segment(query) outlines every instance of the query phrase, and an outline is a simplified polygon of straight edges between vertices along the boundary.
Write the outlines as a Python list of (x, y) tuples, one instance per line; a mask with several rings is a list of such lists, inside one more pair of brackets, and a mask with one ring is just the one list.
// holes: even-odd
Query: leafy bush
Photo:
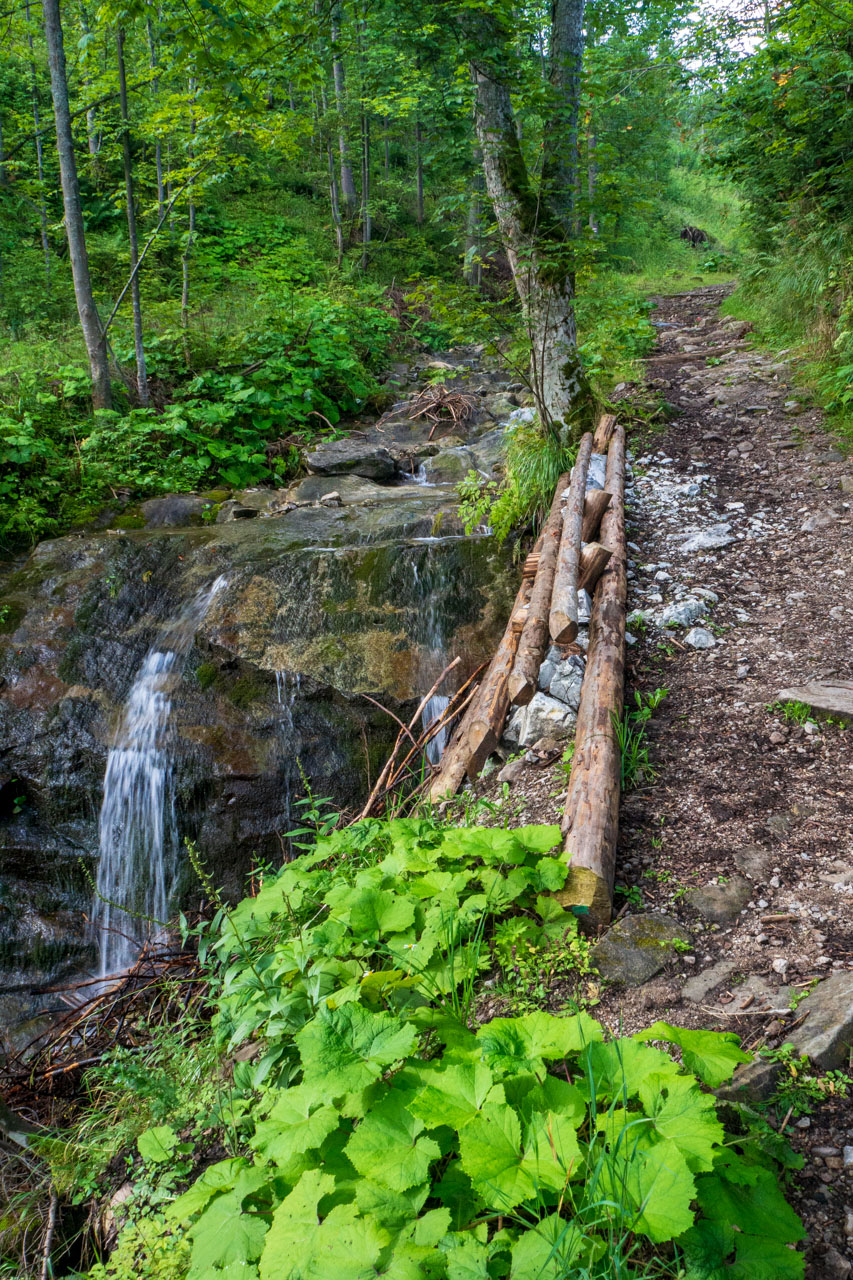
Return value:
[[(734, 1035), (687, 1031), (660, 1022), (635, 1037), (610, 1038), (586, 1012), (563, 1018), (542, 1012), (475, 1025), (472, 981), (508, 943), (501, 921), (518, 915), (576, 933), (575, 917), (547, 894), (563, 885), (567, 866), (549, 852), (560, 839), (557, 827), (442, 829), (429, 820), (371, 821), (321, 836), (313, 852), (294, 861), (232, 911), (222, 904), (210, 930), (200, 930), (200, 951), (217, 989), (214, 1034), (221, 1049), (238, 1057), (224, 1117), (245, 1152), (210, 1165), (166, 1211), (166, 1227), (192, 1246), (186, 1280), (238, 1274), (263, 1280), (398, 1278), (550, 1280), (682, 1274), (692, 1280), (751, 1271), (782, 1279), (802, 1276), (802, 1258), (787, 1246), (802, 1237), (801, 1225), (782, 1197), (773, 1161), (751, 1135), (727, 1133), (706, 1086), (717, 1087), (746, 1058)], [(138, 1145), (162, 1169), (175, 1135), (165, 1144), (156, 1130)], [(682, 1065), (649, 1041), (671, 1044), (681, 1053)]]
[(506, 475), (501, 483), (485, 481), (473, 470), (460, 485), (460, 516), (469, 535), (478, 525), (489, 524), (500, 545), (513, 531), (542, 520), (549, 510), (560, 474), (571, 470), (577, 451), (576, 446), (566, 444), (552, 433), (543, 431), (537, 423), (517, 423), (506, 432)]

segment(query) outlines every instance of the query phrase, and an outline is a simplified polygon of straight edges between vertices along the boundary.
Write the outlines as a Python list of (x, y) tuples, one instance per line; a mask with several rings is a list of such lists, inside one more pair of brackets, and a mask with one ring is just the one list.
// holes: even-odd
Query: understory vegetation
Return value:
[[(159, 1029), (139, 1056), (118, 1048), (87, 1076), (89, 1105), (75, 1130), (37, 1142), (56, 1186), (79, 1204), (114, 1197), (107, 1223), (85, 1235), (89, 1254), (104, 1234), (120, 1232), (107, 1262), (90, 1265), (88, 1280), (209, 1280), (216, 1276), (303, 1277), (498, 1278), (629, 1277), (802, 1276), (802, 1257), (790, 1248), (803, 1233), (780, 1188), (779, 1175), (797, 1164), (783, 1142), (747, 1111), (719, 1106), (711, 1093), (747, 1058), (734, 1035), (685, 1030), (660, 1022), (633, 1036), (609, 1036), (583, 1007), (583, 978), (590, 968), (575, 914), (555, 898), (565, 879), (557, 827), (452, 827), (417, 819), (363, 822), (330, 832), (233, 909), (222, 903), (211, 921), (191, 928), (207, 977), (210, 1020)], [(512, 1006), (521, 950), (544, 956), (558, 939), (574, 964), (576, 990), (556, 1012)], [(479, 1021), (481, 1000), (506, 983), (508, 1016)]]

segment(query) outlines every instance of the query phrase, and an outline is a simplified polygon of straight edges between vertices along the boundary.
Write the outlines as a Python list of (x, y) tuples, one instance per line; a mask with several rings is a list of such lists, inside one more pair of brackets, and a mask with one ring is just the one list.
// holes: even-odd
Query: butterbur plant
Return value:
[[(734, 1035), (680, 1029), (662, 1022), (635, 1036), (610, 1037), (587, 1013), (561, 1017), (539, 1011), (475, 1027), (469, 1000), (448, 997), (481, 969), (502, 921), (520, 908), (546, 925), (560, 909), (547, 892), (563, 885), (566, 867), (549, 853), (559, 842), (558, 828), (442, 829), (424, 819), (363, 824), (323, 836), (312, 853), (291, 863), (255, 897), (220, 918), (215, 946), (223, 968), (216, 1033), (228, 1051), (253, 1038), (263, 1050), (257, 1061), (236, 1063), (233, 1090), (241, 1095), (246, 1153), (209, 1166), (167, 1210), (168, 1222), (192, 1247), (186, 1280), (244, 1277), (260, 1280), (531, 1280), (754, 1277), (794, 1280), (803, 1275), (803, 1258), (790, 1247), (803, 1237), (801, 1224), (782, 1196), (775, 1163), (754, 1137), (727, 1134), (711, 1093), (747, 1058)], [(455, 918), (451, 952), (445, 923)]]

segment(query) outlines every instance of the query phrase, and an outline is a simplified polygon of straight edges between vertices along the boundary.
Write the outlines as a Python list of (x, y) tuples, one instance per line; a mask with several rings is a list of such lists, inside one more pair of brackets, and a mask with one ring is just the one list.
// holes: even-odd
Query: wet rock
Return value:
[(576, 714), (562, 702), (539, 691), (527, 706), (517, 708), (507, 725), (504, 736), (506, 740), (524, 747), (532, 746), (537, 740), (544, 736), (552, 737), (562, 741), (572, 736), (576, 723)]
[(455, 448), (443, 450), (423, 463), (424, 474), (429, 483), (459, 483), (471, 470), (476, 469), (476, 460), (473, 451), (466, 448)]
[(327, 442), (306, 456), (305, 463), (311, 473), (323, 475), (343, 475), (354, 474), (378, 481), (394, 479), (397, 467), (388, 449), (383, 446), (362, 442), (351, 437), (345, 439)]
[(603, 978), (630, 986), (640, 986), (658, 974), (675, 955), (672, 944), (678, 940), (690, 940), (682, 924), (673, 918), (662, 914), (642, 913), (627, 916), (615, 924), (592, 950), (593, 962)]
[(734, 876), (726, 884), (709, 885), (689, 890), (685, 895), (685, 901), (709, 921), (717, 923), (724, 923), (735, 918), (750, 900), (752, 889), (748, 881), (740, 876)]
[(723, 548), (733, 543), (735, 539), (731, 532), (731, 525), (727, 523), (718, 523), (704, 530), (694, 533), (680, 546), (679, 550), (684, 553), (699, 552)]
[(172, 528), (198, 525), (202, 523), (203, 514), (212, 504), (198, 494), (172, 494), (159, 498), (155, 498), (141, 504), (141, 511), (147, 528)]
[(706, 650), (715, 647), (716, 641), (712, 633), (704, 628), (692, 628), (685, 637), (685, 644), (697, 650)]
[(807, 1015), (804, 1022), (790, 1033), (790, 1041), (799, 1052), (808, 1056), (813, 1063), (826, 1070), (840, 1068), (846, 1065), (853, 1043), (853, 971), (838, 970), (821, 981), (798, 1007), (798, 1016)]

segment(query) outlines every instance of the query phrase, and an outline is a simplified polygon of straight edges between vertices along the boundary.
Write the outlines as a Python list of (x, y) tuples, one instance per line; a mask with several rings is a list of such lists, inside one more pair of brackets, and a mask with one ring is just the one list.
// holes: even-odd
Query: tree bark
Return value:
[(482, 183), (481, 156), (479, 149), (475, 149), (474, 159), (476, 168), (471, 178), (468, 207), (464, 264), (464, 278), (468, 286), (479, 291), (482, 286), (481, 233), (481, 211)]
[(579, 591), (586, 591), (592, 595), (599, 580), (611, 558), (612, 552), (600, 543), (594, 542), (585, 544), (580, 554), (578, 566), (577, 587)]
[(355, 213), (358, 201), (349, 154), (349, 148), (346, 129), (346, 98), (344, 65), (339, 52), (339, 42), (340, 26), (343, 14), (343, 5), (336, 5), (331, 28), (331, 34), (333, 49), (333, 76), (338, 123), (338, 140), (340, 160), (341, 188), (344, 208), (349, 217)]
[(562, 498), (570, 477), (565, 473), (558, 481), (550, 512), (542, 532), (538, 565), (530, 596), (529, 615), (520, 638), (517, 652), (508, 684), (509, 697), (515, 705), (528, 705), (536, 691), (539, 672), (548, 644), (548, 618), (553, 590), (562, 524)]
[(366, 270), (368, 265), (368, 252), (372, 237), (372, 221), (370, 201), (371, 197), (370, 174), (370, 123), (366, 111), (361, 118), (362, 140), (362, 252), (361, 266), (362, 270)]
[(138, 264), (138, 238), (137, 234), (131, 139), (130, 135), (124, 47), (124, 33), (120, 25), (116, 32), (116, 41), (122, 133), (122, 151), (125, 181), (127, 222), (131, 272), (132, 272), (131, 293), (136, 370), (137, 395), (140, 406), (147, 407), (150, 402), (143, 338), (143, 329)]
[(569, 876), (559, 897), (562, 902), (587, 907), (592, 925), (606, 924), (611, 917), (620, 793), (621, 759), (617, 727), (622, 718), (624, 693), (625, 617), (627, 594), (624, 501), (625, 430), (620, 424), (611, 443), (607, 463), (607, 487), (614, 497), (602, 521), (601, 542), (612, 555), (594, 596), (591, 620), (589, 649), (578, 714), (576, 740), (563, 823)]
[(553, 93), (553, 111), (544, 131), (543, 150), (543, 192), (552, 210), (559, 219), (568, 238), (576, 233), (574, 222), (579, 170), (578, 128), (581, 74), (584, 46), (583, 24), (584, 0), (551, 0), (551, 37), (549, 78)]
[[(531, 342), (531, 385), (542, 425), (568, 438), (574, 409), (586, 399), (586, 388), (577, 348), (572, 262), (566, 251), (566, 235), (561, 209), (551, 210), (548, 199), (557, 179), (537, 194), (533, 191), (517, 134), (508, 83), (498, 60), (471, 61), (476, 93), (476, 131), (482, 154), (486, 184), (522, 307)], [(503, 37), (494, 18), (481, 13), (474, 33), (483, 49), (500, 47)]]
[(585, 498), (581, 538), (583, 542), (591, 542), (597, 533), (604, 513), (608, 509), (613, 496), (606, 490), (589, 490)]
[(76, 303), (88, 356), (92, 386), (92, 400), (94, 409), (109, 409), (112, 403), (107, 345), (93, 296), (75, 156), (69, 104), (66, 66), (59, 0), (42, 0), (49, 62), (66, 230)]
[(571, 474), (569, 494), (563, 512), (563, 521), (552, 594), (549, 621), (550, 634), (555, 643), (570, 643), (576, 638), (578, 627), (577, 595), (582, 539), (582, 528), (587, 475), (592, 446), (592, 435), (588, 432), (581, 440), (577, 458)]
[(335, 167), (331, 140), (327, 140), (327, 157), (329, 176), (331, 214), (335, 233), (337, 257), (337, 266), (341, 267), (344, 251), (344, 236), (339, 201), (337, 175)]

